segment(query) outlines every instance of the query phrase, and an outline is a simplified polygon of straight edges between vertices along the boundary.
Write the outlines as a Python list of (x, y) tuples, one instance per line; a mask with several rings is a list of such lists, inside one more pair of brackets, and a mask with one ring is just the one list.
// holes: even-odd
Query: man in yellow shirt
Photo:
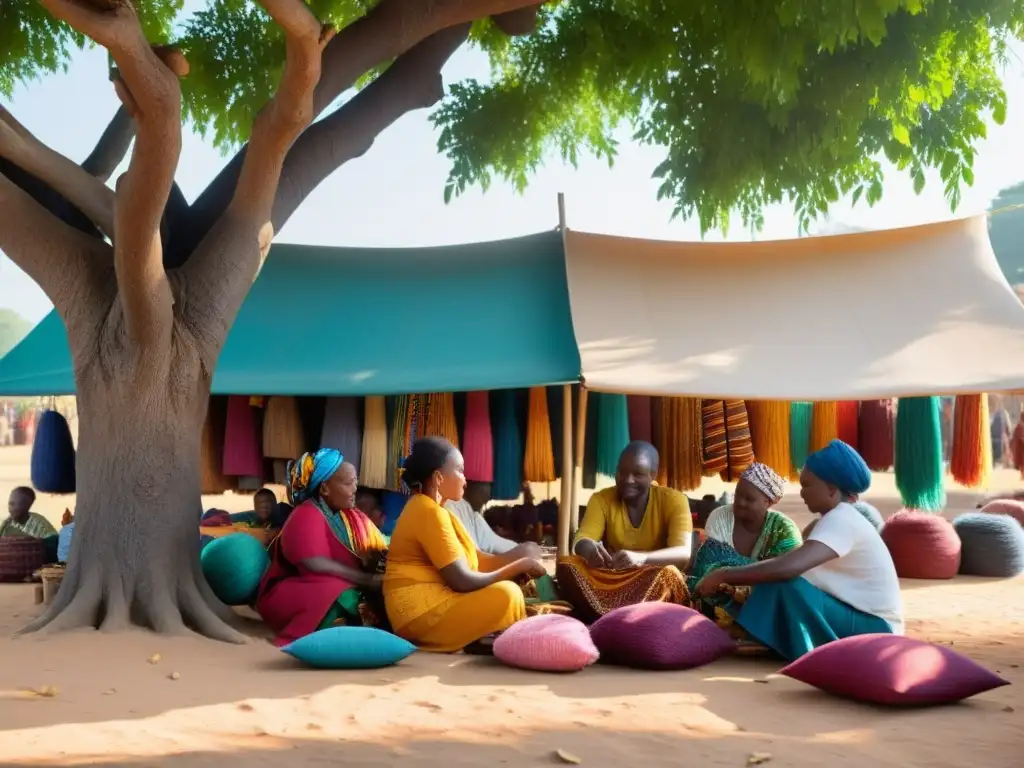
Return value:
[(562, 592), (585, 617), (596, 618), (620, 606), (646, 601), (690, 602), (683, 572), (691, 556), (692, 521), (687, 497), (678, 491), (654, 483), (658, 470), (658, 451), (649, 443), (635, 440), (623, 450), (618, 463), (615, 486), (595, 493), (590, 499), (574, 543), (573, 554), (560, 560), (558, 570), (559, 586)]

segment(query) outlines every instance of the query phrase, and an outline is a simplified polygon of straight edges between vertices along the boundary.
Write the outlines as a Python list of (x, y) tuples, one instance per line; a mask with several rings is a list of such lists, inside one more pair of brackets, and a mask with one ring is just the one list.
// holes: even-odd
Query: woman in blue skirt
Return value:
[(874, 527), (851, 504), (870, 487), (871, 472), (859, 454), (844, 442), (836, 440), (809, 457), (801, 474), (801, 497), (811, 512), (821, 516), (806, 541), (799, 548), (773, 559), (749, 565), (716, 569), (707, 574), (695, 587), (701, 596), (735, 592), (736, 587), (753, 586), (744, 602), (732, 601), (728, 610), (747, 633), (788, 660), (795, 659), (828, 642), (853, 635), (903, 632), (902, 603), (898, 579), (890, 554)]

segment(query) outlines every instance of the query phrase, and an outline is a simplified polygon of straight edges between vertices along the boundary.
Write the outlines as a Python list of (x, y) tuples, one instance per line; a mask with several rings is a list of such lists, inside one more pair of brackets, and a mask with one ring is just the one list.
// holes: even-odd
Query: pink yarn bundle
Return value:
[(228, 398), (222, 471), (225, 475), (244, 477), (260, 477), (263, 473), (263, 457), (261, 443), (261, 434), (257, 421), (257, 413), (246, 396), (232, 396)]
[(648, 396), (636, 395), (627, 395), (627, 403), (630, 439), (635, 440), (641, 440), (653, 443), (652, 397)]
[(484, 482), (493, 482), (494, 464), (493, 441), (489, 409), (489, 394), (486, 390), (467, 393), (467, 401), (463, 445), (466, 478), (471, 481)]

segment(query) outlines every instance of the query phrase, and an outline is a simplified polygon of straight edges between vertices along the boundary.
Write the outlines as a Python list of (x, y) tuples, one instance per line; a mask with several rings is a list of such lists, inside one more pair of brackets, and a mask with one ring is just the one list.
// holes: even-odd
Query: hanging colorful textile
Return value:
[(654, 431), (660, 456), (658, 483), (679, 490), (688, 491), (697, 489), (701, 484), (703, 473), (702, 404), (700, 398), (663, 397), (653, 399), (651, 412), (657, 416)]
[(838, 401), (837, 406), (837, 428), (838, 438), (855, 449), (859, 451), (859, 401)]
[(860, 404), (859, 423), (859, 451), (871, 470), (877, 472), (889, 471), (894, 465), (894, 453), (896, 406), (895, 400), (889, 399), (864, 401)]
[(260, 435), (258, 428), (256, 410), (250, 406), (248, 396), (230, 396), (228, 400), (224, 440), (223, 472), (227, 475), (238, 477), (263, 477), (263, 458)]
[(385, 401), (388, 414), (388, 451), (386, 481), (386, 488), (398, 491), (402, 489), (399, 470), (404, 459), (408, 454), (406, 450), (407, 434), (407, 415), (409, 408), (409, 395), (404, 395), (387, 397)]
[(640, 440), (653, 443), (653, 430), (652, 397), (640, 395), (627, 395), (627, 402), (629, 418), (629, 433), (632, 440)]
[(385, 397), (380, 396), (367, 396), (364, 405), (364, 428), (361, 446), (361, 461), (359, 465), (359, 484), (370, 488), (381, 489), (388, 487), (387, 481), (388, 461), (388, 432)]
[(944, 486), (939, 397), (911, 397), (900, 398), (897, 405), (894, 465), (896, 484), (904, 504), (909, 509), (928, 511), (939, 511), (944, 507), (946, 499)]
[(528, 414), (523, 469), (523, 477), (527, 482), (549, 483), (557, 479), (554, 461), (546, 387), (531, 387), (529, 393)]
[(361, 469), (362, 459), (363, 427), (362, 398), (345, 396), (346, 397), (331, 397), (326, 400), (321, 436), (320, 447), (338, 450), (343, 456), (345, 461)]
[(263, 430), (263, 453), (265, 457), (278, 459), (295, 460), (305, 452), (305, 442), (297, 400), (293, 397), (274, 396), (270, 397), (265, 408)]
[(753, 449), (756, 460), (770, 467), (782, 477), (789, 477), (792, 471), (792, 463), (790, 449), (790, 404), (786, 401), (760, 401), (746, 400)]
[(36, 490), (51, 494), (73, 494), (76, 490), (76, 457), (74, 444), (69, 425), (65, 417), (55, 410), (44, 410), (37, 423), (30, 460), (30, 475), (32, 484)]
[(523, 452), (516, 406), (516, 390), (502, 390), (493, 393), (494, 462), (495, 466), (492, 496), (494, 500), (509, 501), (518, 499), (521, 493), (522, 481)]
[(726, 425), (727, 467), (721, 474), (722, 479), (728, 482), (737, 482), (740, 476), (754, 461), (754, 456), (748, 417), (744, 400), (731, 399), (723, 401)]
[(798, 479), (809, 454), (810, 437), (813, 406), (808, 402), (791, 402), (790, 407), (790, 449), (792, 466), (789, 473), (791, 479)]
[(956, 397), (953, 415), (954, 422), (950, 468), (953, 478), (962, 485), (969, 488), (978, 488), (986, 486), (990, 480), (993, 463), (992, 458), (992, 447), (988, 401), (988, 395), (962, 395)]
[(598, 397), (597, 464), (598, 473), (612, 478), (616, 475), (619, 458), (623, 450), (630, 441), (628, 407), (625, 395), (591, 392), (590, 397)]
[(494, 447), (490, 416), (489, 393), (485, 391), (468, 392), (466, 399), (466, 411), (464, 431), (463, 450), (466, 478), (471, 481), (492, 482), (494, 478)]
[(836, 401), (818, 401), (813, 403), (812, 410), (811, 431), (809, 452), (813, 453), (821, 450), (838, 437), (838, 410)]
[(702, 405), (703, 473), (705, 477), (711, 477), (720, 474), (728, 469), (726, 422), (724, 400), (703, 399)]

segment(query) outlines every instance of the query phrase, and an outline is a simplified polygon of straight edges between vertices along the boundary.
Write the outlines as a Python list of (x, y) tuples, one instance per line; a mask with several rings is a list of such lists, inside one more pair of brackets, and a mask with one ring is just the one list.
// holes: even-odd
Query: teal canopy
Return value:
[[(213, 377), (214, 394), (364, 395), (513, 388), (577, 381), (581, 367), (570, 315), (562, 238), (556, 231), (504, 241), (425, 249), (354, 249), (275, 244), (228, 337)], [(0, 362), (0, 396), (74, 394), (73, 372), (64, 326), (53, 312)]]

